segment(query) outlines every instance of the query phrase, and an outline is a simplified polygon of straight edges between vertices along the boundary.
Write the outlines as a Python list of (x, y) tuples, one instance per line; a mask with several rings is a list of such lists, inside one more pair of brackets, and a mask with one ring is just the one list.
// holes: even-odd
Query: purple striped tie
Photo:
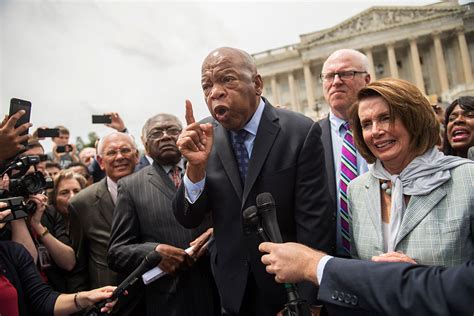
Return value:
[(345, 121), (344, 126), (346, 131), (341, 152), (341, 168), (339, 185), (340, 201), (340, 219), (341, 229), (342, 245), (345, 252), (350, 256), (350, 217), (348, 209), (347, 188), (350, 181), (357, 177), (358, 173), (357, 166), (357, 161), (356, 150), (354, 144), (352, 131), (349, 123)]

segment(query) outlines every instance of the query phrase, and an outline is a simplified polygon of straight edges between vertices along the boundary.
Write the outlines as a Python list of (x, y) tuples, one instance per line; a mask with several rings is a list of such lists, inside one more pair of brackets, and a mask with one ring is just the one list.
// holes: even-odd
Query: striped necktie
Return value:
[(181, 183), (181, 172), (180, 167), (176, 166), (174, 166), (169, 172), (170, 177), (176, 188), (180, 188), (179, 187)]
[(350, 255), (350, 217), (348, 208), (347, 187), (350, 181), (357, 177), (358, 173), (357, 166), (357, 161), (356, 150), (354, 144), (352, 131), (349, 123), (345, 122), (343, 126), (346, 131), (343, 142), (341, 153), (341, 166), (339, 186), (340, 200), (340, 220), (341, 228), (342, 246), (347, 255)]

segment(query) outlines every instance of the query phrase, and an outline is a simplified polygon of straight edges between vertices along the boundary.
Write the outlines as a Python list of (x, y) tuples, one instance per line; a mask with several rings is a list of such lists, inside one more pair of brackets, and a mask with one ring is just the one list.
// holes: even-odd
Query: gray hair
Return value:
[(115, 131), (108, 134), (99, 140), (97, 147), (97, 156), (102, 156), (102, 152), (105, 141), (110, 138), (114, 136), (123, 136), (127, 138), (128, 138), (129, 141), (133, 148), (133, 149), (137, 149), (134, 138), (130, 134), (126, 133), (118, 132), (119, 131)]
[(155, 123), (159, 121), (170, 121), (175, 122), (180, 126), (178, 127), (182, 128), (182, 125), (180, 120), (175, 116), (171, 114), (161, 113), (148, 118), (142, 129), (142, 138), (145, 139), (147, 138), (147, 134), (151, 126)]
[(342, 55), (348, 56), (349, 55), (355, 61), (359, 63), (364, 69), (361, 70), (365, 71), (369, 71), (369, 62), (367, 56), (361, 52), (357, 50), (351, 49), (341, 49), (333, 52), (326, 60), (323, 65), (322, 69), (324, 69), (327, 62), (328, 61), (335, 58), (339, 57)]

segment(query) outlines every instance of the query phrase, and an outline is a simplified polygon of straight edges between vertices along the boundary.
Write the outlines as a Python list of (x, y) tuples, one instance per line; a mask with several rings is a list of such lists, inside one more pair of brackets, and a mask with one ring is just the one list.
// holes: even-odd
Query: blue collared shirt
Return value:
[[(249, 160), (251, 157), (255, 139), (261, 119), (265, 105), (265, 103), (262, 98), (254, 114), (248, 123), (243, 127), (249, 134), (244, 142), (244, 144), (249, 154)], [(186, 193), (186, 197), (191, 204), (195, 202), (199, 197), (204, 189), (205, 183), (205, 178), (198, 182), (194, 183), (185, 175), (183, 179)], [(235, 132), (231, 131), (230, 134), (235, 134)]]

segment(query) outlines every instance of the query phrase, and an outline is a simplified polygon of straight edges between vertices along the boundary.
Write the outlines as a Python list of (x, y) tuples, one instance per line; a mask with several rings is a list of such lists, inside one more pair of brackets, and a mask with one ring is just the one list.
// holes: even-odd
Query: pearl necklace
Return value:
[(390, 196), (391, 194), (391, 189), (388, 184), (388, 181), (383, 181), (380, 186), (382, 190), (384, 190), (386, 194)]

